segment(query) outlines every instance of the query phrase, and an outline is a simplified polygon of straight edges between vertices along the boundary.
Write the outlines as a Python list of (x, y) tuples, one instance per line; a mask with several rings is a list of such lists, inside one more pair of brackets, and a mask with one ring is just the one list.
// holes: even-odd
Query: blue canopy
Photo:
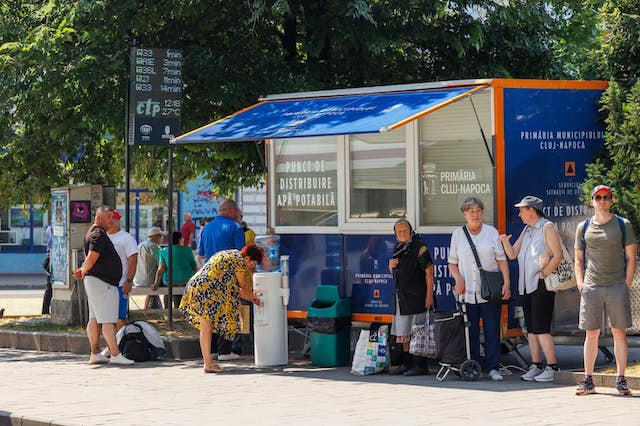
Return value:
[(238, 141), (366, 133), (374, 133), (392, 130), (444, 106), (485, 86), (471, 86), (403, 92), (364, 94), (341, 96), (277, 100), (266, 100), (241, 111), (176, 138), (175, 143)]

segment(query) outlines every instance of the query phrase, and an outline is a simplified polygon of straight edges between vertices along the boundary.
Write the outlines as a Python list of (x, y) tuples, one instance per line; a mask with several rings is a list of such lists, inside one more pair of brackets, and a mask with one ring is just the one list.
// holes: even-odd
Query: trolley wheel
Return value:
[(481, 368), (480, 364), (476, 361), (471, 359), (472, 360), (467, 360), (462, 363), (460, 367), (460, 373), (462, 380), (467, 381), (476, 381), (480, 378), (481, 374)]

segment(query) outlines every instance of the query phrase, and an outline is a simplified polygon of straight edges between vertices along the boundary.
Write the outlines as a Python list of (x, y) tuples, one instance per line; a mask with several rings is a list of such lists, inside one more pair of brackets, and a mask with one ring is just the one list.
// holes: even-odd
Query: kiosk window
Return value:
[(350, 204), (350, 210), (349, 217), (354, 218), (379, 218), (402, 217), (406, 216), (406, 164), (405, 129), (401, 128), (392, 132), (376, 134), (367, 134), (353, 135), (349, 136)]
[(420, 182), (420, 222), (422, 226), (457, 225), (463, 222), (459, 207), (467, 197), (473, 196), (483, 200), (485, 207), (483, 218), (485, 223), (494, 224), (494, 184), (493, 169), (474, 112), (474, 105), (485, 134), (488, 138), (487, 142), (492, 151), (490, 100), (488, 92), (473, 96), (473, 104), (467, 99), (434, 112), (419, 120)]
[(274, 187), (275, 221), (275, 226), (337, 226), (337, 138), (333, 136), (289, 139), (274, 139), (275, 157), (275, 183)]

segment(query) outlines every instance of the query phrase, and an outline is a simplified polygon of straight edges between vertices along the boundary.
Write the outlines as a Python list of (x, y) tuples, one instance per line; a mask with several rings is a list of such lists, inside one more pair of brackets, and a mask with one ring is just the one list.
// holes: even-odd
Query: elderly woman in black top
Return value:
[(410, 223), (405, 219), (399, 219), (394, 226), (394, 232), (397, 240), (392, 258), (389, 262), (389, 269), (394, 277), (394, 285), (393, 300), (395, 311), (391, 334), (396, 336), (396, 341), (403, 344), (403, 360), (401, 365), (391, 370), (390, 374), (398, 375), (402, 374), (408, 376), (427, 374), (427, 360), (423, 357), (412, 357), (408, 350), (411, 336), (411, 329), (418, 316), (428, 309), (434, 308), (434, 268), (432, 258), (426, 245), (413, 231)]

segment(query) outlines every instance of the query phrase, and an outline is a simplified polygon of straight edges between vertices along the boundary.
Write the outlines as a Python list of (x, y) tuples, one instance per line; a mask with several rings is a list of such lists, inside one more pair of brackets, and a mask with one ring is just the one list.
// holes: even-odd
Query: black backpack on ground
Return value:
[(139, 331), (125, 332), (118, 346), (122, 354), (127, 358), (137, 362), (149, 361), (153, 359), (153, 348), (144, 334), (142, 329), (139, 325), (133, 323), (124, 327), (134, 327)]

